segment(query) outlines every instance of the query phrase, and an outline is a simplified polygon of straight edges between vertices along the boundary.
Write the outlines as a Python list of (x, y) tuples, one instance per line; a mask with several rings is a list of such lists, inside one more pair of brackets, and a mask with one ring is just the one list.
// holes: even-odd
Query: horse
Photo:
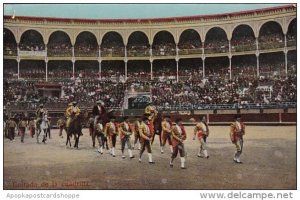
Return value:
[[(88, 123), (90, 134), (91, 138), (92, 136), (92, 141), (93, 147), (95, 147), (95, 143), (97, 137), (98, 139), (96, 131), (94, 129), (94, 121), (90, 120), (89, 119)], [(103, 127), (105, 127), (106, 123), (110, 122), (110, 118), (113, 114), (114, 116), (114, 111), (112, 110), (108, 110), (110, 111), (104, 113), (99, 117), (101, 118)], [(108, 145), (107, 138), (108, 137), (105, 136), (101, 137), (101, 138), (103, 146), (103, 148), (106, 143), (106, 149), (108, 149)]]
[(78, 149), (79, 139), (82, 134), (82, 116), (80, 115), (76, 116), (73, 116), (73, 118), (68, 129), (67, 130), (67, 136), (66, 147), (68, 144), (68, 142), (71, 148), (71, 143), (70, 138), (71, 138), (73, 134), (74, 136), (75, 143), (73, 147)]
[(94, 123), (94, 118), (92, 117), (90, 117), (87, 122), (87, 126), (89, 129), (89, 134), (92, 138), (93, 147), (95, 147), (95, 139), (96, 137)]
[(160, 113), (159, 112), (153, 122), (154, 126), (154, 133), (152, 138), (151, 145), (152, 145), (154, 141), (155, 135), (158, 135), (160, 143), (160, 146), (162, 146), (161, 134), (162, 130), (162, 126), (161, 124), (163, 119), (162, 118), (162, 114)]
[(41, 122), (36, 121), (38, 122), (36, 123), (37, 131), (37, 143), (39, 143), (39, 137), (41, 133), (42, 132), (43, 132), (42, 137), (43, 135), (43, 139), (42, 142), (45, 143), (46, 143), (48, 131), (49, 131), (49, 126), (50, 128), (49, 124), (48, 115), (47, 113), (43, 113), (43, 118), (42, 116)]

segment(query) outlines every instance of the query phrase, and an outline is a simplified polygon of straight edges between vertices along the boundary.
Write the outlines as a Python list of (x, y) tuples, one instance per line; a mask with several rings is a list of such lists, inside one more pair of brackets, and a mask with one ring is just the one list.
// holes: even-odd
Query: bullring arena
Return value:
[[(248, 126), (246, 130), (244, 153), (242, 157), (243, 164), (237, 165), (231, 160), (235, 149), (229, 138), (229, 126), (212, 126), (208, 143), (209, 159), (196, 157), (199, 145), (198, 141), (192, 139), (192, 127), (187, 127), (188, 138), (185, 143), (187, 152), (186, 170), (180, 169), (180, 158), (175, 159), (173, 168), (169, 167), (170, 152), (167, 147), (164, 154), (160, 154), (158, 138), (153, 145), (153, 159), (156, 163), (152, 166), (148, 163), (146, 154), (144, 154), (142, 163), (138, 163), (138, 149), (133, 151), (135, 158), (130, 160), (126, 151), (126, 159), (122, 159), (119, 140), (117, 144), (116, 157), (110, 156), (107, 150), (102, 156), (92, 146), (91, 139), (86, 129), (84, 135), (80, 140), (79, 151), (65, 146), (65, 139), (59, 138), (57, 129), (53, 131), (53, 136), (46, 145), (37, 145), (35, 138), (25, 137), (25, 143), (21, 144), (18, 137), (14, 143), (4, 140), (4, 189), (11, 189), (138, 189), (265, 189), (296, 189), (296, 126)], [(48, 185), (43, 187), (43, 183)]]
[[(296, 108), (297, 104), (296, 45), (297, 29), (296, 8), (293, 4), (223, 14), (143, 19), (80, 19), (9, 15), (4, 15), (4, 65), (3, 69), (4, 113), (4, 123), (11, 119), (17, 123), (22, 119), (28, 122), (36, 118), (35, 113), (41, 103), (47, 109), (51, 126), (51, 139), (47, 139), (47, 144), (37, 144), (36, 139), (31, 137), (27, 126), (23, 144), (15, 127), (15, 140), (4, 138), (4, 189), (261, 189), (297, 189), (296, 136), (297, 117)], [(171, 153), (166, 145), (165, 152), (161, 154), (157, 135), (152, 147), (154, 164), (148, 164), (147, 153), (143, 154), (142, 163), (138, 161), (139, 151), (136, 147), (133, 151), (135, 158), (129, 159), (126, 149), (126, 159), (121, 159), (120, 137), (117, 137), (116, 157), (112, 157), (106, 149), (102, 156), (93, 145), (87, 126), (87, 121), (92, 116), (92, 109), (98, 100), (102, 100), (107, 110), (112, 110), (118, 121), (124, 116), (134, 117), (143, 115), (146, 106), (151, 101), (159, 113), (171, 116), (172, 121), (181, 117), (187, 132), (187, 139), (184, 144), (186, 149), (186, 169), (181, 169), (179, 155), (174, 161), (174, 167), (170, 168), (169, 164)], [(82, 112), (84, 127), (78, 149), (66, 146), (66, 132), (61, 139), (57, 126), (58, 119), (65, 119), (65, 111), (69, 103), (76, 101)], [(233, 162), (234, 147), (229, 138), (230, 125), (239, 114), (246, 126), (243, 152), (241, 158), (243, 165)], [(207, 147), (210, 158), (198, 158), (199, 141), (193, 139), (194, 120), (198, 121), (205, 115), (211, 132), (207, 140)]]

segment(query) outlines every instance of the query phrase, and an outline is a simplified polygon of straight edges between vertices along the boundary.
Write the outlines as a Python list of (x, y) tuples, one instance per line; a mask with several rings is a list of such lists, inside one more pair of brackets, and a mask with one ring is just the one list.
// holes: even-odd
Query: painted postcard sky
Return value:
[(133, 18), (137, 19), (148, 18), (174, 17), (185, 16), (217, 14), (232, 12), (265, 8), (286, 5), (284, 4), (4, 4), (4, 15), (13, 15), (14, 11), (16, 16), (29, 16), (46, 17), (69, 18), (105, 19), (116, 19)]

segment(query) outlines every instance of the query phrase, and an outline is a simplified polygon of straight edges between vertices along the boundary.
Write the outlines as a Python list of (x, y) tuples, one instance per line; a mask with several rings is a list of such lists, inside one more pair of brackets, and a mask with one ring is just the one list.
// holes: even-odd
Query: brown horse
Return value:
[(154, 133), (152, 138), (151, 145), (152, 145), (154, 141), (155, 135), (158, 135), (160, 143), (160, 146), (162, 146), (161, 135), (162, 130), (162, 126), (161, 124), (163, 119), (162, 118), (162, 114), (160, 113), (159, 112), (154, 120), (153, 125), (154, 123)]
[[(96, 131), (94, 129), (94, 121), (90, 120), (89, 119), (88, 123), (90, 134), (90, 135), (92, 138), (92, 143), (93, 147), (95, 147), (95, 143), (97, 135)], [(113, 111), (107, 113), (106, 112), (102, 114), (98, 120), (100, 119), (102, 120), (102, 124), (104, 128), (106, 124), (106, 123), (110, 121), (110, 117), (113, 113)], [(105, 137), (104, 140), (106, 139)]]
[(67, 137), (66, 146), (69, 142), (69, 144), (71, 148), (71, 143), (70, 138), (71, 138), (73, 134), (74, 136), (75, 143), (73, 147), (78, 149), (79, 139), (82, 134), (82, 116), (80, 115), (78, 116), (73, 116), (73, 118), (70, 124), (70, 126), (67, 130)]

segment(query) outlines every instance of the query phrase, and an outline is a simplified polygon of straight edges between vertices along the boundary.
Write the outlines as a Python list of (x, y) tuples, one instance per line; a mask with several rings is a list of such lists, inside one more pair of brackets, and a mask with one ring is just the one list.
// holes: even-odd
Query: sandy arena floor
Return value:
[(192, 127), (187, 127), (188, 138), (185, 144), (187, 152), (186, 170), (180, 169), (180, 160), (178, 156), (175, 160), (173, 169), (169, 167), (170, 149), (165, 147), (165, 154), (160, 154), (158, 137), (156, 138), (153, 147), (153, 158), (156, 163), (152, 165), (148, 164), (148, 157), (144, 152), (142, 164), (138, 162), (138, 150), (133, 150), (135, 157), (132, 161), (128, 157), (128, 152), (126, 151), (126, 160), (121, 158), (120, 144), (118, 139), (116, 158), (111, 157), (107, 151), (102, 155), (96, 152), (96, 148), (92, 148), (91, 139), (86, 128), (84, 131), (84, 136), (80, 138), (79, 151), (65, 146), (65, 138), (59, 138), (57, 129), (52, 130), (52, 137), (47, 144), (36, 144), (36, 139), (30, 138), (27, 133), (24, 144), (20, 142), (20, 137), (16, 137), (15, 143), (4, 138), (4, 189), (296, 189), (296, 126), (247, 126), (243, 153), (241, 157), (243, 164), (234, 164), (232, 158), (235, 148), (228, 138), (229, 126), (211, 126), (208, 141), (209, 159), (197, 158), (197, 153), (199, 142), (192, 140)]

